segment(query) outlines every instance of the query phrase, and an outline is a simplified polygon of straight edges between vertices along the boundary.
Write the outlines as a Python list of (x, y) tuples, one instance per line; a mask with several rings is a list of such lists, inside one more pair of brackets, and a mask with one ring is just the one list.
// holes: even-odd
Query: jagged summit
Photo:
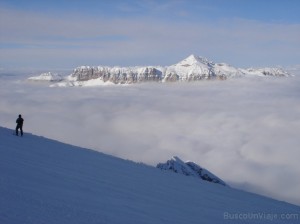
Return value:
[(207, 65), (214, 64), (211, 62), (206, 58), (205, 57), (197, 56), (193, 54), (192, 54), (186, 58), (178, 63), (178, 65), (185, 66), (189, 66), (197, 64), (203, 64)]
[[(185, 59), (174, 65), (169, 66), (166, 70), (166, 75), (164, 81), (173, 81), (176, 76), (176, 80), (187, 81), (194, 81), (206, 79), (211, 79), (216, 78), (213, 69), (214, 63), (203, 57), (197, 56), (196, 56), (192, 54), (193, 55), (191, 55)], [(169, 76), (173, 76), (171, 80)]]
[(214, 183), (217, 183), (226, 186), (226, 183), (215, 175), (210, 172), (204, 168), (203, 168), (197, 164), (191, 161), (183, 162), (179, 157), (175, 156), (174, 156), (169, 160), (165, 162), (167, 163), (158, 163), (157, 168), (164, 170), (168, 170), (181, 174), (188, 176), (196, 177), (201, 179), (202, 180)]

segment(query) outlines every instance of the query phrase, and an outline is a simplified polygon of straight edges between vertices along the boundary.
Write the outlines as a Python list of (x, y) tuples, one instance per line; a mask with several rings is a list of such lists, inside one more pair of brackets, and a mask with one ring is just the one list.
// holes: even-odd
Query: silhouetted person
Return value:
[(16, 134), (18, 137), (18, 131), (20, 128), (21, 136), (23, 136), (23, 128), (22, 130), (24, 120), (21, 115), (22, 114), (20, 114), (16, 121), (17, 124), (16, 129)]

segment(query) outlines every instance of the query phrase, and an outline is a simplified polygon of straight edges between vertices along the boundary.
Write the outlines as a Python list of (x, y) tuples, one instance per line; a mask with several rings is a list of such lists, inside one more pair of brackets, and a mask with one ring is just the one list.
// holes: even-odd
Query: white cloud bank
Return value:
[(22, 113), (25, 119), (24, 131), (29, 132), (65, 142), (90, 148), (120, 157), (155, 165), (168, 159), (173, 155), (177, 155), (184, 160), (192, 160), (207, 168), (230, 184), (252, 191), (264, 194), (278, 199), (300, 204), (300, 176), (300, 137), (300, 77), (296, 76), (288, 79), (242, 79), (223, 81), (207, 81), (195, 83), (160, 84), (145, 84), (125, 86), (107, 86), (92, 88), (50, 88), (22, 81), (18, 82), (2, 77), (0, 81), (0, 126), (14, 128), (14, 122), (18, 114)]

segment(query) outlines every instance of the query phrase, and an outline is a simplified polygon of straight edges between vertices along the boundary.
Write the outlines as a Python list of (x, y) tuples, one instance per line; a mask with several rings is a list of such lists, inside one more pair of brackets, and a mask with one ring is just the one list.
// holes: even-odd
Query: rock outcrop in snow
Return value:
[(183, 175), (196, 177), (201, 179), (207, 181), (220, 184), (226, 186), (226, 183), (215, 175), (195, 163), (190, 161), (184, 162), (180, 159), (178, 157), (174, 156), (169, 160), (165, 163), (159, 163), (156, 167), (163, 170), (170, 170), (176, 173), (183, 174)]
[(205, 58), (193, 55), (190, 56), (176, 64), (164, 67), (158, 66), (134, 67), (117, 67), (99, 66), (93, 67), (87, 66), (83, 66), (75, 68), (72, 74), (67, 78), (71, 82), (82, 82), (93, 79), (100, 79), (104, 82), (108, 81), (117, 84), (127, 84), (143, 82), (165, 82), (188, 81), (193, 81), (215, 79), (223, 80), (234, 77), (251, 76), (281, 76), (286, 77), (290, 75), (287, 72), (279, 68), (244, 69), (236, 68), (225, 63), (215, 63)]

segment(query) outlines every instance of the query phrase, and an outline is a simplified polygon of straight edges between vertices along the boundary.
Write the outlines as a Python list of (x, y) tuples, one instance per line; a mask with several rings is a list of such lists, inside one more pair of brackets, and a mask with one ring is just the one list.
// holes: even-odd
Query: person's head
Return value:
[(21, 118), (21, 114), (19, 114), (19, 118)]

